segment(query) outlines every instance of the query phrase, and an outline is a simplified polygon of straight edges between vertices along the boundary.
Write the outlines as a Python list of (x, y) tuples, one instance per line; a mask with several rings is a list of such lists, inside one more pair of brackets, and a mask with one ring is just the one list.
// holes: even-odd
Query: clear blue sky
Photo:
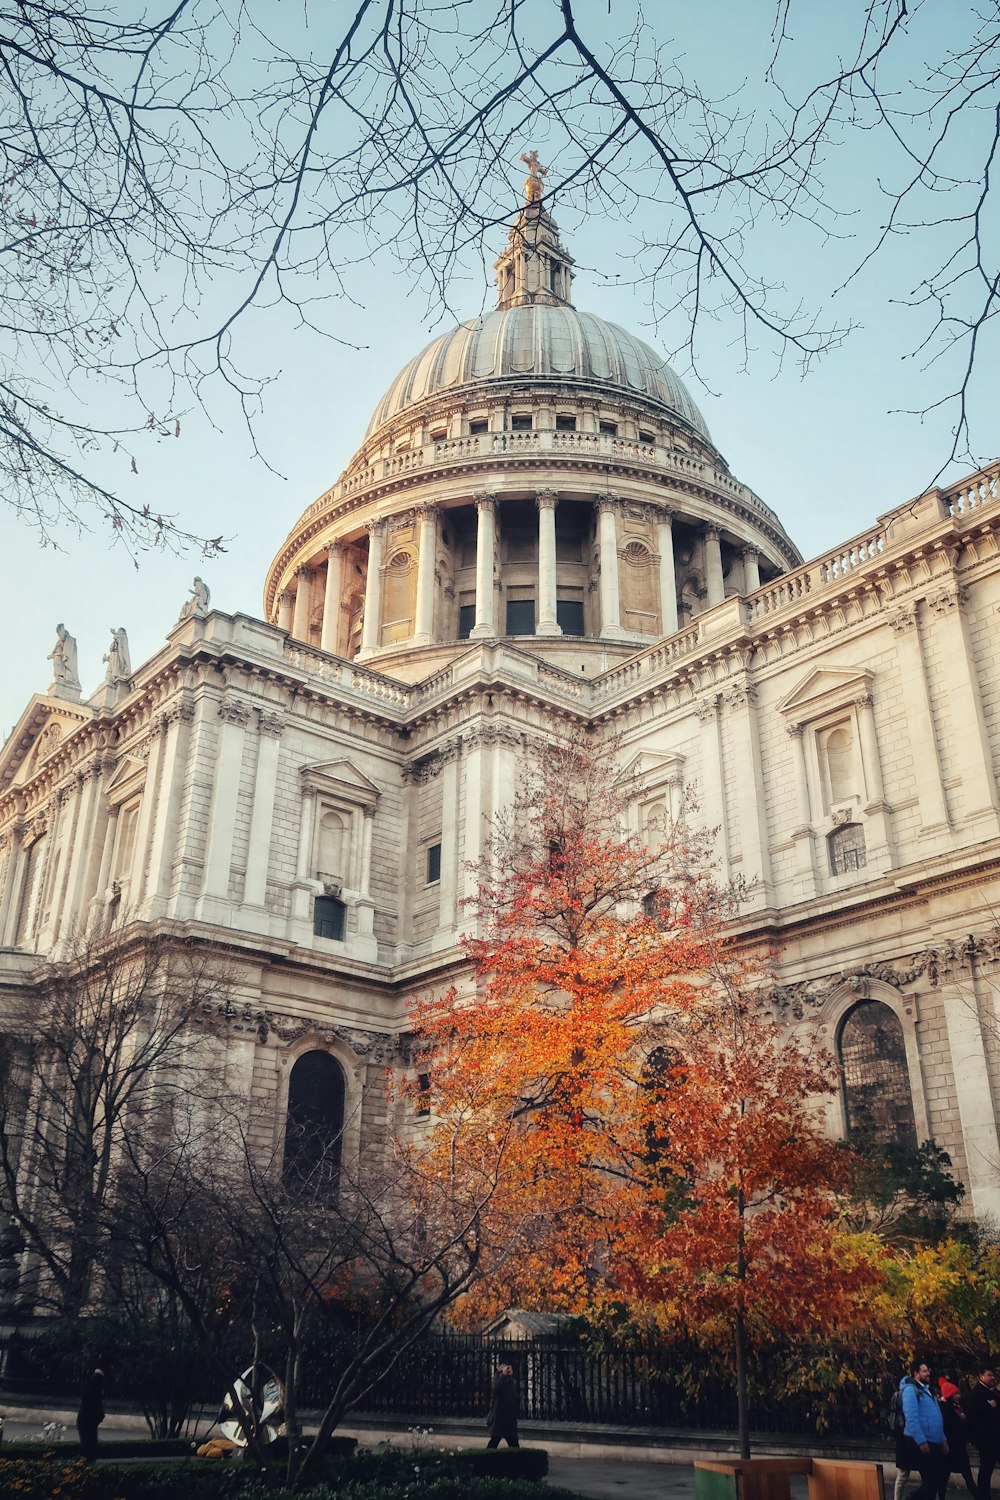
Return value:
[[(137, 477), (122, 459), (105, 471), (131, 497), (178, 516), (198, 531), (231, 537), (227, 554), (213, 561), (156, 554), (141, 558), (139, 570), (102, 535), (63, 537), (63, 551), (43, 547), (11, 514), (0, 512), (6, 584), (0, 620), (8, 643), (0, 706), (0, 730), (6, 736), (34, 691), (44, 692), (50, 679), (48, 657), (60, 619), (77, 638), (84, 695), (98, 687), (112, 626), (126, 626), (134, 664), (154, 653), (175, 619), (196, 572), (206, 579), (219, 609), (260, 614), (264, 569), (301, 511), (334, 481), (360, 442), (369, 414), (397, 371), (441, 326), (427, 311), (427, 299), (388, 254), (352, 273), (351, 296), (336, 309), (338, 343), (323, 339), (275, 311), (257, 316), (248, 334), (271, 379), (256, 437), (269, 466), (254, 457), (235, 403), (216, 400), (208, 417), (196, 409), (184, 412), (180, 439), (139, 439)], [(721, 323), (707, 331), (697, 377), (678, 365), (732, 469), (775, 509), (805, 557), (813, 557), (869, 527), (875, 517), (919, 493), (933, 479), (950, 444), (950, 412), (919, 419), (898, 412), (925, 406), (938, 378), (910, 354), (920, 335), (919, 317), (898, 301), (919, 273), (919, 246), (902, 238), (836, 300), (837, 315), (860, 326), (804, 380), (789, 360), (780, 368), (768, 350), (753, 354), (746, 366), (731, 326)], [(871, 139), (846, 141), (828, 167), (830, 189), (857, 213), (843, 221), (843, 240), (827, 241), (775, 223), (754, 240), (752, 254), (800, 296), (833, 286), (879, 218)], [(755, 79), (767, 62), (771, 5), (765, 0), (721, 0), (698, 6), (664, 3), (655, 7), (657, 34), (677, 36), (681, 64), (709, 90)], [(572, 203), (555, 208), (564, 239), (577, 262), (575, 304), (628, 327), (661, 349), (680, 336), (679, 326), (652, 330), (648, 296), (628, 284), (632, 264), (630, 238), (657, 221), (652, 201), (627, 228), (586, 218)], [(796, 12), (803, 77), (830, 46), (828, 8), (803, 2)], [(484, 276), (467, 267), (451, 287), (452, 306), (473, 317), (484, 302)], [(1000, 433), (982, 395), (977, 432), (983, 460), (1000, 451)], [(635, 7), (614, 0), (609, 26)], [(594, 0), (580, 12), (604, 16), (608, 0)], [(512, 194), (518, 189), (524, 168), (510, 162)], [(504, 238), (498, 231), (486, 252), (490, 261)]]

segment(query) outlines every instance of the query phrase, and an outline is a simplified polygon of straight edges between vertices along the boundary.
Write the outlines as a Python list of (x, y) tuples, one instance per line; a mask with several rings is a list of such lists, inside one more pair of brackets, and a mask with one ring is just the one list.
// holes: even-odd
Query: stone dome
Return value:
[(535, 381), (554, 382), (575, 394), (582, 389), (638, 399), (668, 416), (681, 419), (711, 445), (707, 424), (680, 378), (651, 347), (621, 327), (565, 303), (501, 306), (436, 338), (405, 365), (376, 407), (366, 432), (366, 441), (420, 404), (448, 394), (471, 394), (478, 388)]

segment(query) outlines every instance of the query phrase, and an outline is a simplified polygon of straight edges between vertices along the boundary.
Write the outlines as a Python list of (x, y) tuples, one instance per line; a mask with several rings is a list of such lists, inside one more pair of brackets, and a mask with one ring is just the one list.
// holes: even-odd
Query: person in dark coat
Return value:
[(984, 1367), (980, 1372), (976, 1383), (967, 1394), (963, 1404), (968, 1420), (969, 1438), (977, 1447), (979, 1454), (978, 1488), (979, 1500), (990, 1500), (992, 1476), (1000, 1453), (1000, 1399), (995, 1372), (992, 1367)]
[(103, 1403), (104, 1381), (103, 1371), (97, 1367), (84, 1384), (81, 1396), (81, 1401), (76, 1423), (83, 1457), (90, 1461), (96, 1460), (98, 1447), (98, 1429), (105, 1416)]
[(515, 1448), (519, 1447), (517, 1422), (518, 1414), (518, 1394), (512, 1365), (507, 1364), (499, 1366), (491, 1388), (491, 1401), (487, 1421), (490, 1434), (487, 1448), (497, 1448), (502, 1440), (506, 1440), (509, 1447)]
[(945, 1436), (948, 1451), (945, 1468), (939, 1485), (938, 1500), (945, 1500), (950, 1474), (961, 1475), (973, 1500), (978, 1500), (978, 1489), (973, 1477), (966, 1445), (969, 1435), (969, 1423), (961, 1402), (961, 1393), (958, 1387), (944, 1377), (940, 1377), (938, 1381)]

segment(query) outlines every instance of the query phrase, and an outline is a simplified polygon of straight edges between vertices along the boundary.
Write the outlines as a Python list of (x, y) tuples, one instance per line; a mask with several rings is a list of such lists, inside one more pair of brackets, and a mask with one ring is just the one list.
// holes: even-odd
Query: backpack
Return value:
[[(902, 1397), (902, 1385), (895, 1388), (892, 1395), (889, 1408), (889, 1432), (893, 1438), (901, 1438), (904, 1432), (905, 1420)], [(908, 1379), (906, 1383), (910, 1383)]]

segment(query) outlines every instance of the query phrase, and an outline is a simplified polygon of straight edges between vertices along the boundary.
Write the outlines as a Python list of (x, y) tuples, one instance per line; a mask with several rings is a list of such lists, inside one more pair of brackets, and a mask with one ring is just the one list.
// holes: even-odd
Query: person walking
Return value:
[(512, 1365), (504, 1364), (499, 1366), (492, 1385), (490, 1407), (487, 1419), (490, 1435), (487, 1447), (493, 1450), (504, 1439), (511, 1448), (518, 1448), (518, 1393)]
[(925, 1361), (915, 1361), (910, 1368), (910, 1380), (903, 1385), (902, 1392), (904, 1419), (904, 1434), (909, 1444), (909, 1468), (918, 1470), (922, 1481), (914, 1500), (937, 1500), (943, 1475), (946, 1483), (948, 1450), (941, 1409), (930, 1388), (930, 1370)]
[(979, 1461), (977, 1488), (979, 1500), (990, 1500), (992, 1476), (1000, 1453), (1000, 1393), (997, 1389), (996, 1374), (991, 1366), (984, 1366), (980, 1371), (976, 1382), (963, 1402), (968, 1422), (969, 1438), (978, 1449)]
[(895, 1448), (894, 1456), (896, 1471), (893, 1493), (893, 1500), (902, 1500), (913, 1471), (910, 1444), (905, 1436), (902, 1403), (902, 1393), (904, 1387), (912, 1378), (908, 1375), (902, 1378), (891, 1407), (892, 1419), (892, 1432)]
[(966, 1445), (969, 1434), (969, 1422), (961, 1402), (961, 1392), (956, 1385), (942, 1376), (938, 1381), (945, 1437), (948, 1450), (942, 1479), (938, 1492), (938, 1500), (944, 1500), (951, 1473), (961, 1475), (973, 1500), (978, 1500), (978, 1489), (973, 1477)]
[(96, 1461), (98, 1446), (98, 1429), (105, 1417), (103, 1402), (104, 1382), (103, 1370), (96, 1367), (92, 1374), (85, 1382), (82, 1390), (80, 1406), (76, 1422), (83, 1457), (89, 1461)]

